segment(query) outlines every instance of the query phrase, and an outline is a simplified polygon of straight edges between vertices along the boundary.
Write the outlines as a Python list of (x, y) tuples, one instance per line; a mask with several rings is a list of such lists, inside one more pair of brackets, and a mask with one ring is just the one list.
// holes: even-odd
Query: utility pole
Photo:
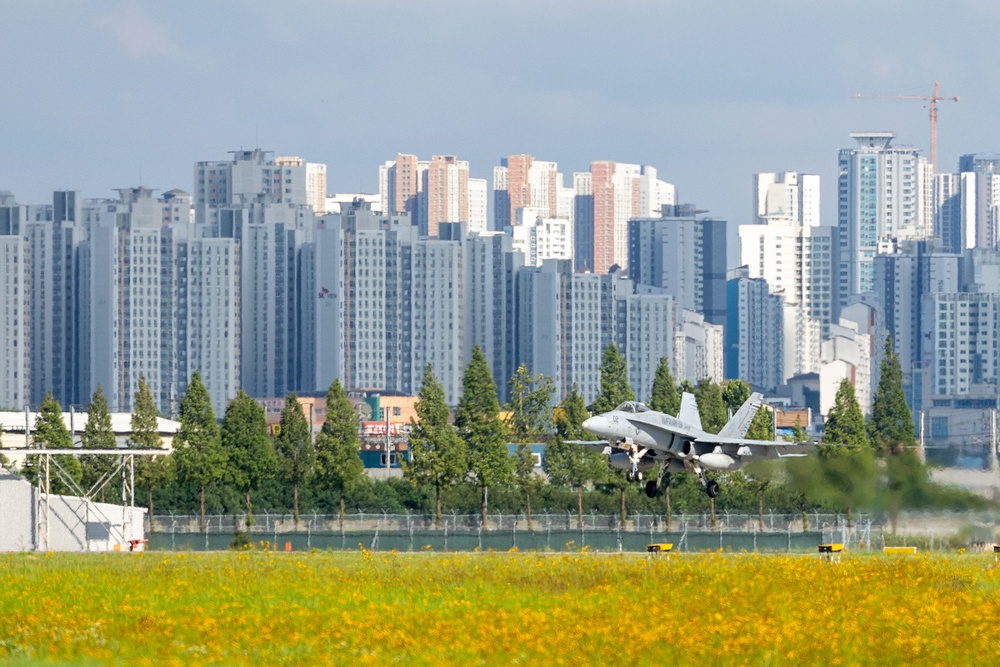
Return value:
[(936, 172), (938, 107), (937, 102), (942, 101), (959, 101), (959, 96), (949, 97), (939, 95), (939, 82), (935, 82), (932, 94), (928, 96), (914, 95), (882, 94), (864, 94), (858, 93), (852, 96), (856, 98), (873, 99), (887, 99), (910, 100), (927, 102), (929, 107), (930, 131), (930, 162), (935, 174)]

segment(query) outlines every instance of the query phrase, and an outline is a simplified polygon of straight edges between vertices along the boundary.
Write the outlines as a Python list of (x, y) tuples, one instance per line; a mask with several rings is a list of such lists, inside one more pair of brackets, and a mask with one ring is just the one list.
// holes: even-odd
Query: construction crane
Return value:
[(935, 174), (936, 172), (936, 155), (938, 111), (937, 102), (942, 101), (959, 101), (959, 97), (945, 97), (939, 95), (939, 82), (935, 82), (931, 96), (890, 94), (854, 94), (853, 98), (888, 99), (911, 100), (929, 102), (930, 130), (930, 161)]

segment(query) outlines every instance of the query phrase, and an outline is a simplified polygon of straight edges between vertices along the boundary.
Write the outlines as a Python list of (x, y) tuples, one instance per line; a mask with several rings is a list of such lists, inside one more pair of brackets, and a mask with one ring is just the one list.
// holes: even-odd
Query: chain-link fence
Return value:
[[(529, 520), (525, 514), (490, 514), (484, 526), (479, 515), (445, 514), (438, 523), (432, 514), (347, 514), (342, 521), (335, 515), (302, 514), (297, 523), (291, 514), (262, 513), (257, 515), (247, 535), (254, 544), (283, 549), (356, 549), (412, 551), (527, 550), (550, 551), (587, 549), (605, 551), (644, 551), (648, 543), (671, 542), (678, 551), (716, 550), (758, 552), (781, 551), (814, 551), (820, 543), (840, 542), (853, 549), (879, 549), (890, 544), (911, 543), (924, 549), (937, 550), (994, 543), (1000, 523), (1000, 515), (954, 514), (906, 514), (894, 517), (862, 515), (849, 520), (845, 515), (816, 513), (751, 515), (720, 512), (714, 518), (707, 513), (671, 515), (669, 522), (663, 514), (635, 514), (623, 523), (618, 515), (594, 514), (556, 513), (536, 514)], [(150, 548), (170, 550), (217, 550), (229, 548), (236, 531), (247, 531), (245, 515), (208, 515), (202, 532), (198, 515), (156, 516), (151, 529), (147, 526)]]

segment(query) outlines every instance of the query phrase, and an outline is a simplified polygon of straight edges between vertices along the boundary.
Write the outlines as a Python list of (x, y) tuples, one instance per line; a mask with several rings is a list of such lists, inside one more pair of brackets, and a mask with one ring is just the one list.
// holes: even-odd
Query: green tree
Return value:
[[(140, 376), (139, 385), (134, 398), (131, 420), (131, 434), (127, 443), (129, 448), (148, 450), (164, 448), (163, 441), (160, 435), (157, 412), (152, 394), (144, 376)], [(174, 476), (174, 459), (170, 456), (138, 456), (135, 461), (136, 487), (146, 490), (148, 506), (148, 514), (151, 532), (155, 527), (153, 491), (166, 486)]]
[(463, 375), (463, 392), (455, 411), (455, 425), (467, 447), (469, 471), (481, 489), (481, 519), (483, 528), (487, 528), (488, 488), (513, 482), (513, 461), (508, 451), (506, 423), (500, 418), (496, 386), (484, 354), (478, 345), (473, 348), (472, 355)]
[(649, 407), (654, 410), (676, 416), (680, 407), (680, 396), (671, 373), (669, 360), (665, 357), (661, 357), (656, 369), (649, 402)]
[(594, 413), (603, 413), (613, 410), (623, 402), (635, 400), (635, 395), (628, 381), (626, 361), (615, 344), (611, 343), (604, 349), (600, 374), (600, 392), (593, 404)]
[(685, 379), (680, 383), (679, 389), (679, 393), (689, 393), (693, 395), (696, 393), (697, 389), (689, 380)]
[(293, 516), (296, 527), (299, 521), (299, 489), (309, 482), (315, 472), (316, 457), (311, 435), (311, 426), (307, 421), (297, 395), (293, 392), (287, 396), (281, 413), (279, 431), (276, 440), (276, 447), (279, 463), (279, 469), (284, 479), (293, 487)]
[(875, 393), (868, 430), (873, 447), (882, 454), (893, 454), (915, 445), (915, 438), (912, 414), (905, 398), (902, 369), (890, 335), (886, 338), (879, 382)]
[[(113, 430), (110, 412), (102, 387), (98, 385), (87, 408), (88, 418), (81, 437), (81, 445), (83, 449), (113, 450), (117, 449), (117, 444)], [(105, 501), (106, 477), (119, 465), (115, 457), (103, 455), (85, 455), (81, 457), (82, 477), (82, 489), (90, 494), (99, 482), (104, 482), (100, 491), (101, 502)]]
[(871, 447), (866, 431), (866, 426), (863, 414), (857, 401), (854, 387), (848, 378), (844, 378), (839, 385), (834, 404), (826, 416), (823, 443), (857, 448), (862, 447), (867, 448)]
[(573, 487), (576, 491), (578, 517), (581, 526), (583, 521), (583, 486), (604, 478), (607, 466), (605, 457), (601, 454), (593, 451), (587, 446), (573, 443), (569, 441), (589, 441), (595, 438), (581, 427), (588, 416), (585, 403), (575, 383), (570, 393), (563, 400), (555, 417), (556, 435), (546, 448), (543, 464), (543, 468), (554, 485)]
[(817, 449), (816, 455), (793, 459), (789, 463), (789, 482), (792, 490), (802, 494), (811, 503), (847, 512), (848, 523), (852, 520), (854, 510), (874, 506), (877, 497), (878, 467), (872, 449), (864, 446), (851, 448), (838, 445), (820, 444)]
[(263, 407), (241, 389), (225, 410), (221, 428), (221, 443), (227, 459), (226, 480), (243, 494), (247, 513), (246, 522), (248, 530), (254, 523), (250, 493), (259, 489), (263, 483), (274, 475), (277, 463), (274, 448), (269, 434), (266, 416)]
[(532, 507), (531, 500), (533, 495), (540, 493), (544, 485), (544, 481), (535, 471), (535, 461), (534, 454), (529, 445), (525, 443), (519, 443), (514, 456), (514, 477), (517, 485), (525, 495), (526, 507), (526, 516), (529, 530), (532, 530)]
[(404, 476), (413, 486), (425, 485), (434, 488), (435, 504), (435, 524), (440, 527), (441, 513), (441, 490), (446, 487), (461, 481), (468, 470), (466, 446), (456, 430), (449, 422), (450, 411), (446, 403), (443, 388), (434, 375), (432, 365), (428, 364), (425, 369), (418, 400), (415, 407), (420, 422), (413, 423), (409, 443), (411, 456), (410, 460), (402, 462)]
[(770, 405), (762, 405), (754, 417), (747, 431), (746, 437), (750, 439), (763, 440), (772, 440), (774, 437), (774, 412)]
[(544, 433), (549, 433), (552, 427), (551, 404), (554, 387), (552, 378), (539, 374), (532, 374), (522, 363), (508, 382), (510, 400), (506, 407), (510, 414), (508, 425), (510, 436), (513, 442), (526, 443)]
[(181, 482), (199, 490), (199, 525), (201, 532), (205, 531), (205, 494), (208, 487), (222, 481), (226, 471), (226, 454), (222, 447), (219, 430), (208, 392), (201, 380), (200, 373), (195, 371), (180, 401), (179, 428), (174, 440), (174, 453), (178, 477)]
[(705, 378), (699, 382), (694, 394), (698, 408), (703, 428), (708, 433), (718, 433), (728, 420), (726, 409), (721, 388), (709, 379)]
[(342, 525), (345, 512), (345, 495), (353, 490), (364, 474), (364, 466), (359, 454), (360, 444), (358, 435), (359, 420), (346, 392), (339, 379), (335, 379), (329, 387), (326, 398), (326, 416), (322, 429), (316, 438), (317, 474), (318, 487), (326, 491), (339, 495), (339, 517)]
[(722, 397), (725, 407), (728, 412), (735, 413), (751, 395), (751, 389), (748, 383), (739, 379), (732, 379), (725, 382), (722, 388)]
[[(35, 423), (32, 444), (33, 448), (62, 449), (72, 449), (74, 445), (71, 436), (62, 418), (62, 408), (50, 391), (43, 399), (40, 411)], [(74, 493), (73, 484), (79, 484), (82, 476), (82, 468), (78, 459), (72, 455), (52, 457), (52, 462), (62, 469), (62, 474), (50, 467), (49, 479), (51, 492), (57, 494)], [(36, 481), (44, 478), (45, 472), (41, 467), (41, 462), (38, 456), (26, 457), (24, 474), (29, 480)], [(69, 484), (63, 477), (68, 478)]]

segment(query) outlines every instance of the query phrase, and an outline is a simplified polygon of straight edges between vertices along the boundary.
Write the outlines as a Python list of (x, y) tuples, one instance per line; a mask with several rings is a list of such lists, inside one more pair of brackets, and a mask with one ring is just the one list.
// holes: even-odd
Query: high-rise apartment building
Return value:
[[(313, 207), (321, 203), (315, 191), (310, 199), (306, 164), (299, 158), (285, 158), (284, 164), (278, 162), (271, 156), (272, 152), (259, 149), (232, 151), (233, 159), (228, 161), (204, 161), (194, 164), (194, 202), (197, 222), (212, 222), (209, 208), (242, 207), (257, 202), (277, 203), (298, 206), (303, 205)], [(319, 210), (325, 210), (325, 188), (323, 188), (323, 199)]]
[(685, 211), (676, 211), (682, 215), (635, 219), (628, 222), (629, 275), (637, 285), (655, 287), (676, 298), (680, 308), (702, 313), (710, 324), (724, 325), (726, 316), (726, 221), (685, 215)]
[(523, 253), (527, 266), (541, 266), (545, 259), (573, 259), (572, 225), (568, 219), (560, 218), (539, 218), (535, 209), (523, 208), (518, 211), (517, 224), (507, 230), (513, 240), (513, 250)]
[(559, 217), (559, 191), (562, 186), (562, 177), (555, 162), (538, 161), (532, 155), (510, 155), (501, 160), (501, 165), (494, 168), (494, 198), (495, 214), (498, 230), (517, 225), (517, 214), (519, 209), (533, 209), (539, 217), (548, 218)]
[(486, 179), (479, 179), (469, 178), (468, 183), (468, 233), (474, 233), (484, 234), (489, 231), (488, 210), (488, 185)]
[(756, 389), (772, 392), (785, 381), (784, 362), (784, 351), (783, 296), (772, 293), (767, 282), (758, 278), (750, 278), (746, 267), (741, 267), (727, 283), (727, 321), (725, 329), (725, 373), (727, 378), (744, 380)]
[(414, 396), (419, 392), (425, 367), (430, 363), (444, 390), (446, 400), (451, 407), (457, 405), (462, 390), (463, 362), (463, 288), (462, 247), (463, 225), (456, 223), (440, 223), (441, 238), (418, 238), (411, 226), (407, 235), (400, 231), (399, 252), (399, 298), (400, 310), (399, 327), (393, 338), (401, 352), (399, 385), (393, 388)]
[(10, 193), (0, 193), (0, 280), (3, 286), (0, 296), (4, 316), (0, 324), (0, 401), (3, 405), (19, 408), (29, 403), (30, 342), (29, 311), (30, 296), (28, 244), (22, 230), (26, 215), (26, 208), (18, 205)]
[(594, 271), (594, 203), (592, 187), (592, 175), (588, 172), (575, 172), (573, 176), (574, 206), (573, 223), (574, 255), (574, 269), (578, 271)]
[[(470, 190), (468, 162), (459, 160), (453, 155), (434, 155), (430, 161), (419, 161), (415, 155), (398, 154), (395, 161), (385, 162), (380, 168), (380, 192), (384, 211), (390, 215), (408, 214), (423, 236), (437, 237), (439, 225), (444, 222), (470, 222)], [(472, 187), (474, 191), (476, 224), (481, 225), (483, 192), (481, 183), (474, 183)]]
[(789, 172), (763, 172), (755, 174), (753, 192), (754, 197), (752, 222), (756, 224), (765, 224), (770, 220), (776, 218), (795, 221), (800, 226), (816, 226), (820, 224), (820, 184), (818, 175)]
[(857, 132), (850, 135), (857, 142), (857, 146), (839, 151), (838, 217), (840, 252), (839, 290), (841, 302), (851, 295), (872, 291), (874, 287), (873, 260), (880, 248), (897, 240), (921, 240), (930, 238), (933, 233), (932, 201), (933, 193), (932, 167), (916, 148), (890, 145), (896, 134), (890, 132)]
[[(316, 216), (324, 215), (326, 211), (327, 185), (327, 165), (322, 163), (310, 163), (299, 157), (287, 156), (275, 157), (274, 164), (284, 167), (305, 167), (305, 195), (306, 201), (313, 209)], [(290, 177), (285, 175), (286, 183)]]
[(442, 155), (434, 155), (422, 176), (422, 190), (419, 200), (420, 215), (417, 222), (421, 235), (437, 238), (439, 225), (446, 222), (469, 222), (469, 162), (458, 160), (456, 156)]
[(421, 174), (427, 167), (428, 163), (419, 161), (416, 155), (404, 154), (398, 154), (394, 161), (387, 161), (380, 166), (379, 178), (380, 186), (380, 196), (383, 208), (383, 212), (389, 215), (398, 215), (409, 214), (414, 221), (417, 217), (418, 204), (417, 197), (421, 187), (422, 178)]
[(590, 163), (590, 180), (574, 178), (578, 196), (584, 196), (588, 202), (592, 201), (590, 215), (583, 216), (577, 213), (577, 228), (587, 224), (590, 229), (578, 231), (582, 236), (576, 250), (583, 255), (582, 263), (596, 273), (607, 273), (611, 267), (617, 265), (624, 270), (628, 269), (628, 220), (663, 215), (663, 206), (674, 206), (676, 197), (674, 186), (658, 179), (653, 167), (602, 161)]
[(612, 343), (616, 344), (628, 363), (630, 382), (639, 395), (648, 397), (658, 361), (662, 356), (673, 362), (676, 324), (676, 300), (667, 295), (657, 294), (635, 295), (630, 281), (615, 270), (609, 274), (577, 274), (568, 260), (546, 260), (541, 267), (525, 267), (518, 272), (518, 360), (533, 371), (554, 378), (556, 401), (566, 395), (575, 384), (588, 403), (600, 392), (600, 367), (603, 350)]
[(514, 251), (512, 238), (505, 234), (494, 232), (485, 234), (470, 233), (462, 245), (463, 287), (463, 366), (471, 359), (472, 347), (478, 345), (483, 351), (497, 385), (502, 402), (508, 398), (507, 382), (516, 370), (516, 321), (515, 317), (516, 275), (524, 263), (523, 253)]
[(878, 340), (872, 365), (872, 383), (877, 384), (882, 357), (881, 340), (890, 335), (902, 369), (904, 386), (909, 404), (914, 411), (924, 407), (923, 379), (934, 362), (926, 346), (933, 343), (927, 336), (925, 312), (932, 295), (955, 293), (961, 289), (961, 255), (944, 252), (934, 242), (905, 242), (892, 252), (878, 255), (873, 263), (875, 285), (873, 303), (879, 320), (876, 329)]

